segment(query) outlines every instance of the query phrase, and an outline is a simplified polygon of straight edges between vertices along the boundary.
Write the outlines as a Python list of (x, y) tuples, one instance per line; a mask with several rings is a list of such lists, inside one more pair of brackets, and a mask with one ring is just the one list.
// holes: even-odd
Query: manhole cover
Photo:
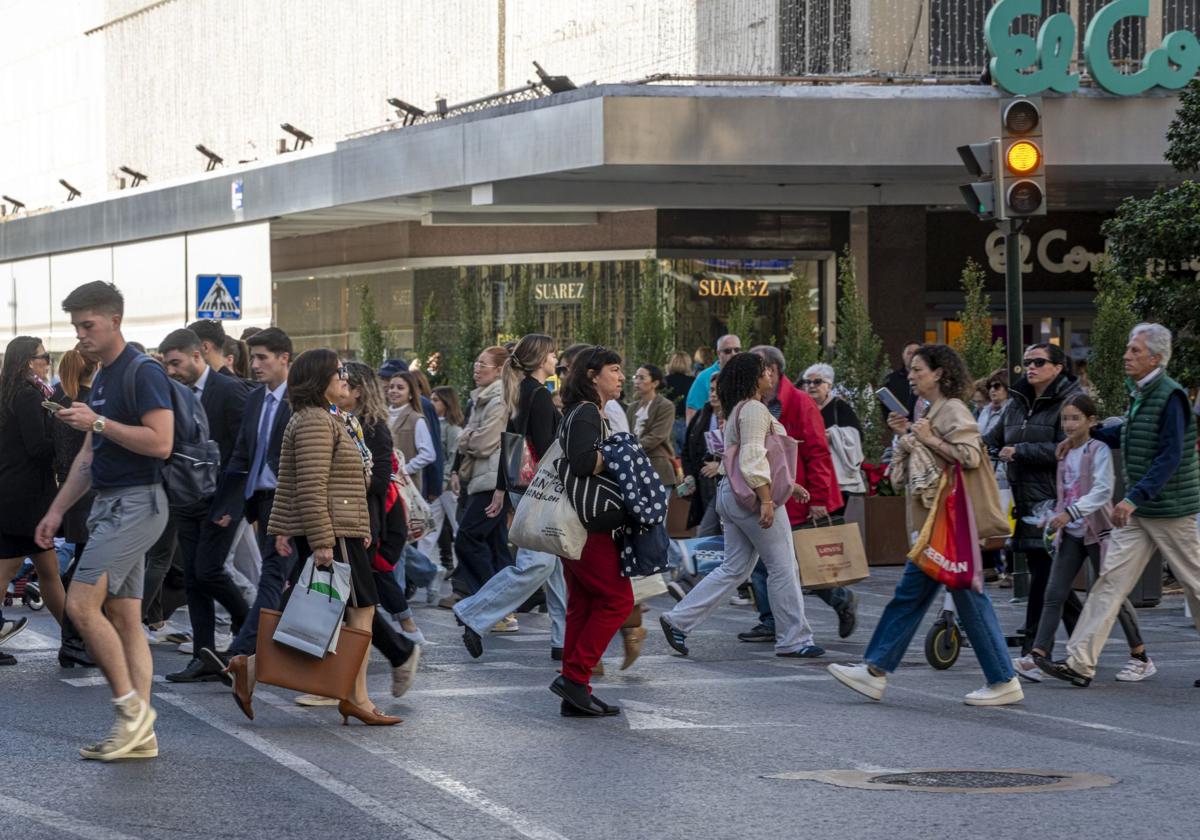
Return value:
[(1118, 779), (1098, 774), (1017, 769), (914, 769), (889, 771), (835, 770), (790, 772), (766, 775), (771, 779), (813, 781), (836, 786), (866, 790), (942, 793), (1032, 793), (1087, 789), (1115, 785)]
[(1065, 777), (1057, 774), (1039, 774), (1005, 771), (948, 770), (898, 773), (875, 776), (868, 780), (871, 784), (894, 785), (929, 788), (1013, 788), (1050, 785), (1060, 781)]

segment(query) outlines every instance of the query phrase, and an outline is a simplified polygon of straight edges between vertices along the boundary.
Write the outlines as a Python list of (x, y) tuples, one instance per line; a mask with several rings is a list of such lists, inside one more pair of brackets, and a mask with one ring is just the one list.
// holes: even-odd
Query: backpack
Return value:
[[(220, 475), (220, 453), (218, 444), (210, 438), (207, 417), (199, 398), (190, 388), (168, 377), (171, 390), (172, 410), (175, 418), (173, 447), (170, 455), (164, 463), (163, 476), (169, 505), (174, 508), (186, 508), (209, 500), (215, 495)], [(143, 354), (136, 357), (130, 364), (125, 385), (125, 401), (136, 411), (136, 398), (135, 387), (137, 370), (145, 363), (157, 363), (147, 355)]]

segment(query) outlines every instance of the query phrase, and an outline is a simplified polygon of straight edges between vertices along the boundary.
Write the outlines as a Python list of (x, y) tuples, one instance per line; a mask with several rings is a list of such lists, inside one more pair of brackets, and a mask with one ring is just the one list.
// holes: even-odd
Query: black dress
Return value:
[(0, 559), (20, 558), (40, 553), (43, 549), (33, 539), (38, 524), (49, 508), (57, 492), (54, 470), (54, 442), (52, 437), (50, 413), (40, 405), (46, 398), (40, 387), (27, 381), (19, 389), (10, 406), (0, 408), (4, 413), (0, 434)]
[[(54, 472), (60, 486), (65, 482), (75, 458), (83, 444), (87, 434), (55, 420), (51, 426), (54, 448)], [(78, 546), (85, 544), (89, 535), (87, 523), (95, 493), (89, 489), (64, 515), (61, 527), (61, 536), (68, 542)], [(72, 401), (60, 384), (56, 386), (51, 401), (69, 406)], [(90, 386), (81, 386), (76, 401), (87, 403), (90, 397)]]

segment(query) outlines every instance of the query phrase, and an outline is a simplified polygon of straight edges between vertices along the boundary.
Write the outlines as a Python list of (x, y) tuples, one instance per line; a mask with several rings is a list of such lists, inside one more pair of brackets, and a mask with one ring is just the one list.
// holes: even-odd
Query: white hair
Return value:
[(1164, 369), (1168, 366), (1172, 351), (1172, 336), (1170, 330), (1161, 324), (1153, 323), (1140, 323), (1130, 330), (1129, 341), (1131, 342), (1137, 337), (1141, 336), (1147, 350), (1150, 354), (1160, 356), (1159, 368)]
[(739, 344), (741, 343), (741, 339), (737, 336), (732, 334), (727, 334), (722, 336), (717, 340), (716, 344), (716, 348), (718, 351), (721, 347), (721, 344), (727, 339), (731, 338), (736, 339)]
[(803, 378), (807, 379), (810, 375), (815, 374), (819, 376), (831, 385), (835, 383), (835, 375), (834, 370), (831, 365), (824, 363), (817, 363), (810, 366), (804, 371)]

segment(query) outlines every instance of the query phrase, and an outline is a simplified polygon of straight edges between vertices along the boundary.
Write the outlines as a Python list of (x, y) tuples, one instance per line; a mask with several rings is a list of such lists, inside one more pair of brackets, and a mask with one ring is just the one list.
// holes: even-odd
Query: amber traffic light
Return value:
[(1001, 102), (1002, 134), (1000, 145), (1006, 178), (998, 202), (997, 218), (1004, 219), (1045, 215), (1047, 211), (1042, 104), (1040, 99), (1022, 97)]

